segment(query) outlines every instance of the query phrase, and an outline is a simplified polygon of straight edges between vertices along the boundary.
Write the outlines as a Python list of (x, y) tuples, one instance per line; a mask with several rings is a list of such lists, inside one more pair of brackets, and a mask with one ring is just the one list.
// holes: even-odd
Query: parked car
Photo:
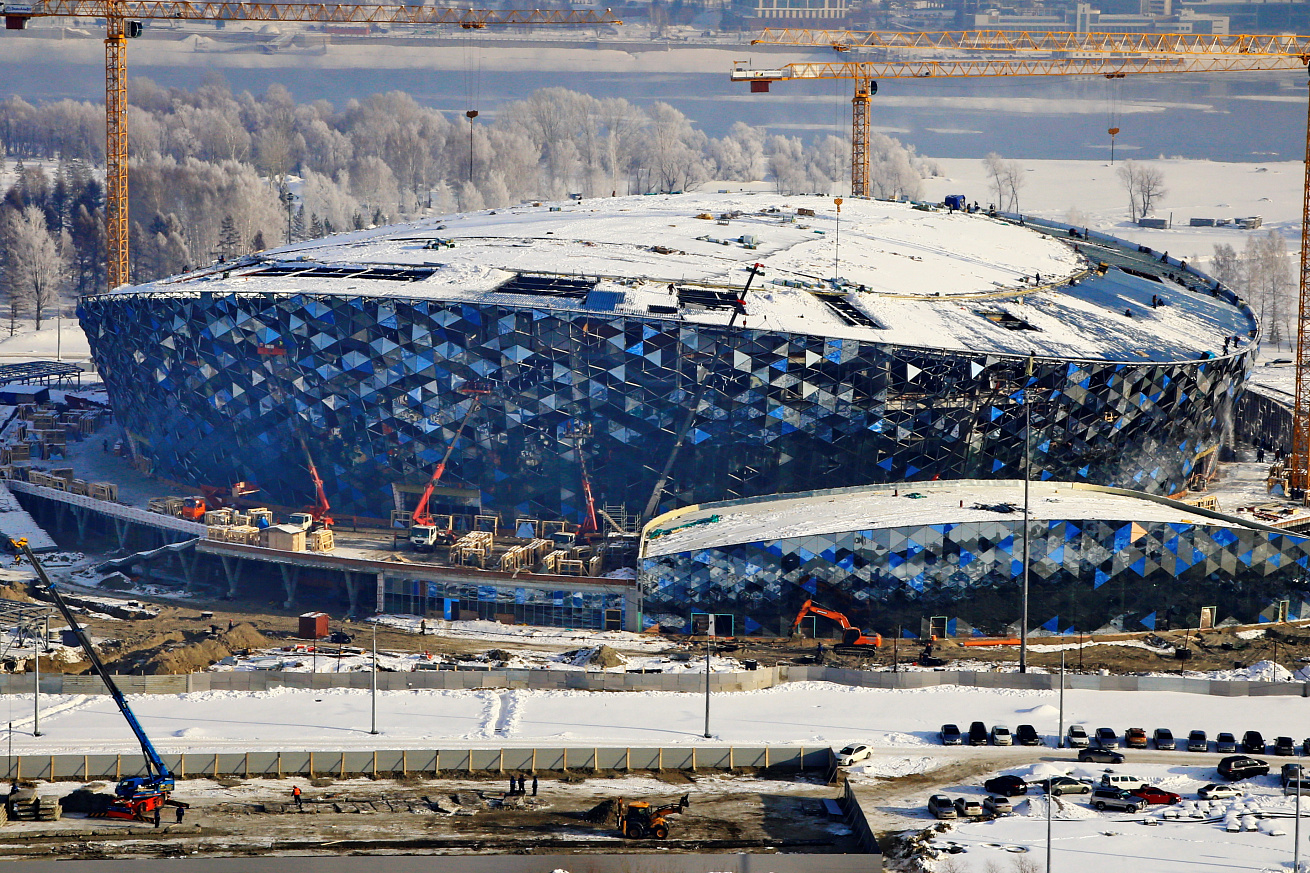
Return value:
[(837, 754), (837, 762), (839, 766), (850, 766), (860, 761), (868, 759), (872, 756), (873, 749), (868, 744), (850, 744), (840, 750)]
[(1086, 782), (1069, 776), (1056, 776), (1038, 782), (1045, 792), (1054, 796), (1061, 796), (1067, 794), (1089, 794), (1093, 787)]
[(1302, 746), (1302, 753), (1306, 755), (1310, 755), (1310, 736), (1303, 741)]
[(1040, 736), (1032, 725), (1028, 724), (1022, 724), (1017, 727), (1015, 734), (1015, 738), (1019, 745), (1028, 746), (1034, 746), (1041, 745), (1042, 741)]
[(968, 744), (974, 746), (987, 745), (988, 741), (988, 732), (984, 723), (980, 721), (976, 721), (970, 724), (968, 735)]
[(1131, 791), (1131, 793), (1147, 801), (1148, 804), (1161, 804), (1172, 805), (1180, 802), (1182, 798), (1179, 794), (1163, 790), (1154, 786), (1146, 786)]
[(1296, 754), (1296, 745), (1293, 739), (1287, 736), (1280, 736), (1275, 739), (1274, 743), (1273, 754), (1277, 756), (1291, 756)]
[(985, 790), (990, 794), (995, 794), (1009, 797), (1026, 795), (1028, 791), (1028, 783), (1020, 777), (1009, 774), (1005, 774), (988, 780), (984, 784)]
[(1171, 730), (1164, 728), (1156, 728), (1153, 733), (1153, 740), (1156, 748), (1160, 750), (1174, 750), (1176, 747), (1176, 742)]
[(1069, 727), (1066, 736), (1066, 744), (1071, 748), (1084, 748), (1088, 747), (1090, 741), (1089, 736), (1084, 726), (1075, 724)]
[(1217, 735), (1215, 745), (1215, 752), (1223, 754), (1230, 754), (1237, 751), (1237, 743), (1235, 737), (1232, 733), (1222, 732)]
[(953, 802), (948, 796), (941, 794), (930, 796), (927, 806), (929, 812), (938, 819), (954, 819), (958, 816)]
[(1134, 775), (1107, 771), (1101, 777), (1097, 787), (1112, 787), (1132, 791), (1142, 788), (1147, 787), (1148, 783), (1143, 779)]
[(1118, 736), (1112, 728), (1106, 727), (1101, 727), (1096, 729), (1095, 738), (1096, 742), (1099, 748), (1104, 749), (1115, 749), (1119, 748), (1120, 742)]
[(1124, 763), (1124, 755), (1114, 750), (1088, 747), (1080, 750), (1078, 756), (1078, 762), (1084, 762), (1118, 764)]
[(1296, 763), (1288, 763), (1281, 766), (1280, 781), (1285, 795), (1301, 793), (1305, 794), (1310, 793), (1310, 773), (1305, 772), (1303, 765)]
[(989, 795), (984, 799), (983, 804), (984, 811), (993, 815), (1008, 815), (1013, 813), (1013, 807), (1011, 802), (1008, 797), (997, 795)]
[(1106, 787), (1097, 787), (1092, 793), (1090, 804), (1097, 810), (1113, 809), (1132, 812), (1139, 812), (1147, 806), (1147, 801), (1122, 789)]
[(962, 735), (958, 726), (954, 724), (944, 724), (939, 732), (939, 739), (943, 745), (961, 745), (963, 741)]
[(1129, 748), (1147, 748), (1148, 742), (1148, 736), (1144, 728), (1130, 728), (1125, 731), (1124, 739), (1125, 745)]
[(1198, 797), (1203, 800), (1223, 799), (1234, 798), (1244, 796), (1244, 791), (1232, 785), (1217, 783), (1211, 783), (1202, 787), (1198, 792)]
[(1192, 752), (1204, 752), (1208, 750), (1208, 738), (1205, 731), (1197, 730), (1189, 732), (1187, 743), (1187, 751)]
[(1267, 774), (1269, 770), (1267, 762), (1242, 755), (1223, 758), (1217, 768), (1220, 775), (1229, 780), (1237, 780), (1249, 778), (1253, 776)]
[(999, 746), (1009, 746), (1013, 744), (1013, 737), (1008, 727), (1001, 725), (996, 725), (991, 729), (990, 736), (991, 744)]
[(976, 798), (957, 797), (954, 802), (957, 816), (976, 817), (983, 815), (983, 807), (982, 802)]
[(1242, 750), (1250, 755), (1264, 754), (1266, 745), (1264, 739), (1261, 733), (1257, 731), (1248, 731), (1244, 733), (1242, 740)]

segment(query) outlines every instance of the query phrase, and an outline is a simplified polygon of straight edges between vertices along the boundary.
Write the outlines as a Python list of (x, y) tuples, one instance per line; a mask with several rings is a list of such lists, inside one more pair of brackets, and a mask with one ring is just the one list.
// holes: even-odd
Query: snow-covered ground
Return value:
[[(1137, 161), (1162, 171), (1167, 192), (1153, 215), (1173, 219), (1173, 228), (1161, 230), (1141, 228), (1129, 222), (1127, 194), (1116, 174), (1117, 165), (1096, 161), (1020, 160), (1026, 172), (1019, 206), (1025, 214), (1076, 224), (1138, 242), (1204, 268), (1217, 243), (1231, 245), (1240, 253), (1252, 235), (1278, 229), (1294, 252), (1299, 239), (1303, 169), (1302, 162), (1238, 163), (1162, 159)], [(939, 201), (948, 194), (960, 193), (983, 204), (994, 200), (982, 160), (948, 159), (936, 161), (944, 175), (924, 181), (924, 200)], [(1230, 218), (1261, 215), (1264, 227), (1255, 231), (1226, 227), (1189, 227), (1190, 218)]]
[[(334, 689), (134, 696), (132, 706), (149, 734), (163, 750), (426, 748), (448, 746), (611, 745), (665, 745), (704, 742), (704, 696), (699, 693), (647, 692), (611, 693), (487, 689), (443, 691), (422, 689), (378, 693), (380, 739), (368, 735), (370, 696), (366, 690)], [(711, 727), (715, 743), (842, 744), (855, 740), (871, 742), (881, 749), (935, 756), (954, 753), (936, 746), (936, 732), (943, 723), (1032, 724), (1047, 737), (1058, 733), (1057, 693), (952, 687), (882, 691), (806, 681), (754, 692), (713, 694)], [(1260, 730), (1269, 738), (1286, 733), (1300, 741), (1307, 732), (1300, 697), (1227, 698), (1177, 693), (1070, 691), (1065, 692), (1065, 724), (1081, 722), (1090, 727), (1168, 727), (1182, 737), (1195, 728), (1211, 732)], [(16, 695), (0, 699), (1, 714), (14, 721), (16, 753), (54, 753), (133, 750), (137, 746), (108, 696), (42, 696), (42, 737), (30, 737), (32, 698)]]

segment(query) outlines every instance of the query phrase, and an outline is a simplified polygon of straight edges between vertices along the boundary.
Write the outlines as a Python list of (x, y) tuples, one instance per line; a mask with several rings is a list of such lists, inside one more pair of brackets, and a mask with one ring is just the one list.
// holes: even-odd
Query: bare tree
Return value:
[(1211, 260), (1209, 272), (1212, 277), (1229, 288), (1239, 288), (1243, 286), (1242, 265), (1242, 259), (1231, 245), (1225, 244), (1215, 244), (1214, 249), (1214, 255)]
[(1145, 217), (1151, 213), (1157, 201), (1162, 200), (1168, 193), (1164, 185), (1164, 178), (1162, 170), (1153, 166), (1139, 166), (1136, 181), (1137, 201), (1140, 207), (1141, 217)]
[(1006, 190), (1009, 198), (1009, 207), (1011, 212), (1020, 212), (1020, 193), (1026, 182), (1025, 170), (1018, 161), (1007, 161), (1004, 166), (1004, 178)]
[(1005, 162), (998, 153), (990, 152), (983, 161), (989, 180), (990, 188), (995, 206), (1000, 209), (1004, 208), (1003, 202), (1006, 191), (1006, 173)]
[(1019, 208), (1019, 195), (1026, 182), (1025, 170), (1019, 162), (1003, 160), (999, 154), (992, 152), (987, 155), (983, 163), (989, 179), (990, 189), (994, 198), (995, 206), (999, 209), (1017, 212)]
[(20, 302), (35, 318), (36, 328), (40, 329), (46, 309), (56, 303), (66, 274), (65, 260), (55, 239), (48, 230), (43, 210), (33, 205), (19, 210), (7, 210), (2, 233), (6, 252), (4, 273), (6, 289), (11, 301)]
[(1130, 220), (1135, 223), (1143, 212), (1139, 209), (1140, 205), (1139, 180), (1141, 169), (1135, 162), (1130, 159), (1122, 162), (1116, 170), (1116, 174), (1129, 196)]

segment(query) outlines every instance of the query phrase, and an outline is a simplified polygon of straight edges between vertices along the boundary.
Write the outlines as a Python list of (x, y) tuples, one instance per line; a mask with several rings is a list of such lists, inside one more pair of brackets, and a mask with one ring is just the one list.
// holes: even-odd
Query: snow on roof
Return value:
[[(655, 520), (653, 525), (673, 532), (645, 542), (645, 556), (651, 557), (704, 548), (849, 531), (988, 521), (1022, 522), (1023, 480), (957, 480), (840, 489), (803, 495), (781, 495), (702, 505), (694, 510)], [(1031, 481), (1029, 498), (1030, 518), (1039, 521), (1071, 519), (1251, 526), (1240, 518), (1219, 519), (1190, 510), (1172, 501), (1165, 502), (1080, 484)]]
[[(558, 205), (528, 204), (343, 234), (263, 253), (258, 261), (237, 262), (116, 293), (174, 292), (331, 294), (499, 304), (541, 310), (591, 312), (971, 352), (1114, 360), (1192, 360), (1219, 353), (1229, 336), (1247, 337), (1254, 327), (1248, 311), (1220, 297), (1115, 269), (1099, 275), (1094, 245), (1085, 256), (1065, 239), (984, 215), (927, 211), (906, 203), (845, 199), (840, 211), (828, 197), (700, 193), (595, 199)], [(764, 271), (753, 279), (741, 313), (733, 306), (758, 262)], [(538, 287), (553, 277), (556, 288)]]

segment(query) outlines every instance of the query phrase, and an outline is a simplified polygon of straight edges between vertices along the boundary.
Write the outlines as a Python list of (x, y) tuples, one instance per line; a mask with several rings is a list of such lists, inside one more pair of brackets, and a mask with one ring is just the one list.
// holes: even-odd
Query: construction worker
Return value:
[(294, 785), (292, 791), (293, 800), (297, 808), (302, 808), (302, 803), (301, 798), (302, 792), (299, 786)]
[(158, 829), (161, 825), (161, 811), (158, 807), (154, 811), (153, 822), (153, 826)]
[(535, 772), (532, 781), (531, 794), (535, 797), (538, 793), (538, 778)]
[(185, 812), (185, 808), (181, 806), (176, 807), (175, 820), (177, 824), (183, 823)]

